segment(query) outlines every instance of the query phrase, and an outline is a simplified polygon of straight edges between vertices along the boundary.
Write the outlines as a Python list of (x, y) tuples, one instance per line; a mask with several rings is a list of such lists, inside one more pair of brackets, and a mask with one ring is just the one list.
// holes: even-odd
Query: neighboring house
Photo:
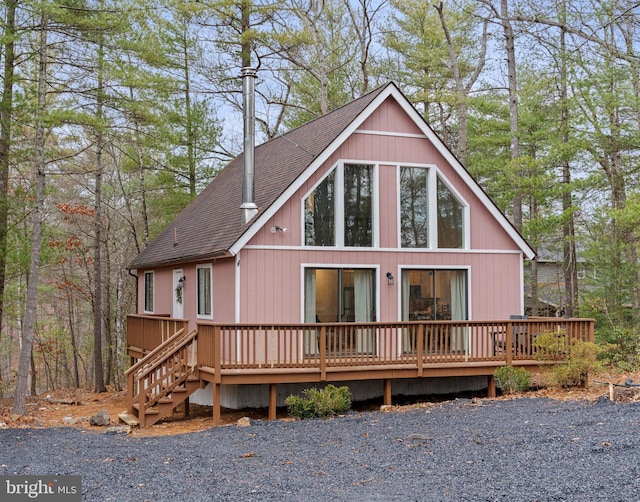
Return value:
[(258, 212), (246, 225), (242, 220), (243, 182), (246, 170), (242, 155), (231, 162), (213, 181), (128, 267), (138, 273), (138, 312), (188, 319), (192, 328), (199, 319), (225, 323), (391, 322), (421, 320), (497, 320), (524, 313), (523, 260), (535, 256), (532, 249), (393, 83), (389, 83), (352, 102), (255, 148), (255, 202)]
[[(564, 264), (562, 252), (552, 249), (544, 248), (538, 250), (537, 263), (537, 315), (551, 317), (563, 317), (565, 313), (566, 299), (565, 287)], [(589, 266), (585, 261), (578, 258), (577, 263), (577, 272), (578, 290), (580, 294), (588, 291), (593, 287), (593, 283), (598, 279), (597, 270)], [(533, 300), (531, 278), (531, 261), (525, 261), (524, 269), (525, 285), (525, 314), (532, 315), (533, 311)]]

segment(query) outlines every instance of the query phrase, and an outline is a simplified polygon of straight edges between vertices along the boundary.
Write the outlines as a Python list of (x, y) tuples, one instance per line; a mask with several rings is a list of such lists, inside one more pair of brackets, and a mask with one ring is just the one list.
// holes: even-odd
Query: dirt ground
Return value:
[[(11, 411), (11, 399), (0, 399), (0, 428), (41, 427), (79, 427), (101, 432), (105, 427), (90, 426), (89, 419), (92, 415), (102, 410), (109, 412), (112, 427), (118, 425), (118, 415), (126, 410), (126, 391), (98, 393), (83, 389), (67, 389), (46, 392), (27, 400), (27, 413), (23, 416), (13, 415)], [(640, 401), (640, 388), (624, 387), (625, 380), (631, 379), (635, 382), (640, 382), (640, 372), (633, 374), (618, 375), (604, 374), (592, 376), (588, 388), (570, 388), (566, 389), (542, 388), (519, 394), (500, 396), (494, 399), (512, 399), (518, 397), (543, 397), (561, 400), (595, 400), (603, 396), (609, 397), (612, 387), (615, 401)], [(173, 415), (146, 429), (132, 428), (129, 434), (137, 436), (163, 436), (198, 431), (212, 427), (212, 407), (190, 404), (189, 417), (185, 418), (181, 408)], [(267, 419), (267, 409), (222, 410), (222, 425), (236, 424), (240, 418), (247, 417), (252, 420)], [(432, 403), (417, 403), (393, 406), (387, 409), (388, 412), (401, 412), (406, 409), (419, 406), (428, 406)], [(380, 404), (358, 405), (356, 409), (378, 409)], [(284, 410), (279, 410), (278, 419), (288, 419)]]

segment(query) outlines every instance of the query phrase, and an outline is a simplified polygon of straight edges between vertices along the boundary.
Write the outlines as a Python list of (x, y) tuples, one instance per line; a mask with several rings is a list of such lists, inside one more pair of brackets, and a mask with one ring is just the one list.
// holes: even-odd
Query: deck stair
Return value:
[(172, 414), (175, 408), (182, 403), (194, 392), (201, 387), (201, 381), (198, 375), (196, 360), (197, 340), (198, 333), (195, 329), (189, 332), (183, 328), (129, 368), (126, 372), (128, 385), (127, 413), (122, 416), (132, 423), (135, 418), (141, 427), (148, 427), (165, 417)]

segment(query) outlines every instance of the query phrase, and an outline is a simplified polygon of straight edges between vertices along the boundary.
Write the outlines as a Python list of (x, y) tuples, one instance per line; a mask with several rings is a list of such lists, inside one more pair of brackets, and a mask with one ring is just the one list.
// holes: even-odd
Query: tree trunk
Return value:
[(511, 158), (515, 168), (515, 194), (512, 202), (513, 218), (514, 225), (518, 230), (522, 230), (522, 198), (519, 187), (521, 174), (518, 166), (520, 157), (518, 109), (517, 90), (516, 67), (515, 39), (508, 11), (508, 0), (501, 0), (501, 22), (504, 30), (507, 60), (509, 97), (510, 128), (511, 142)]
[(36, 186), (32, 220), (31, 252), (24, 320), (15, 395), (13, 406), (13, 412), (20, 415), (24, 414), (26, 405), (25, 400), (28, 390), (32, 366), (32, 350), (36, 317), (37, 301), (37, 294), (40, 266), (40, 254), (42, 239), (42, 227), (44, 203), (45, 179), (45, 135), (43, 117), (46, 105), (47, 34), (47, 19), (43, 16), (40, 26), (40, 35), (38, 53), (37, 111), (34, 159), (36, 174)]
[[(2, 342), (6, 264), (8, 219), (8, 191), (9, 169), (9, 154), (10, 150), (13, 100), (13, 89), (15, 58), (14, 46), (15, 30), (15, 16), (18, 0), (5, 0), (6, 11), (5, 30), (3, 81), (2, 96), (0, 103), (0, 347)], [(0, 381), (2, 381), (2, 366), (0, 362)], [(3, 394), (0, 390), (0, 398)]]
[[(562, 183), (563, 187), (562, 200), (564, 218), (563, 223), (563, 260), (565, 317), (577, 317), (578, 290), (574, 219), (571, 180), (571, 172), (568, 159), (562, 159)], [(562, 24), (560, 45), (561, 55), (560, 81), (561, 120), (562, 142), (566, 152), (569, 141), (569, 113), (568, 109), (566, 36), (566, 1), (563, 1), (561, 14), (562, 18)]]
[(98, 121), (96, 143), (95, 203), (94, 224), (94, 292), (93, 296), (94, 346), (94, 392), (105, 392), (103, 357), (102, 353), (103, 347), (103, 293), (102, 270), (102, 191), (104, 136), (102, 120), (104, 119), (103, 109), (104, 91), (103, 73), (104, 67), (104, 46), (103, 37), (100, 36), (98, 51), (98, 64), (96, 101), (97, 105), (96, 113)]

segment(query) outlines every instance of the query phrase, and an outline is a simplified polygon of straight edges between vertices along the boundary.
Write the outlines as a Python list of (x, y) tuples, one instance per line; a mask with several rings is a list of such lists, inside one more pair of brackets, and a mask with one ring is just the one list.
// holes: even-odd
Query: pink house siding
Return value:
[[(217, 322), (235, 322), (235, 271), (236, 267), (234, 258), (217, 259), (213, 264), (212, 278), (213, 316), (213, 320)], [(195, 306), (194, 313), (193, 317), (195, 317)]]
[[(303, 295), (302, 266), (351, 267), (366, 266), (378, 269), (378, 321), (391, 321), (400, 319), (400, 276), (402, 268), (461, 268), (469, 270), (469, 311), (472, 318), (480, 320), (505, 318), (522, 310), (521, 272), (522, 256), (520, 249), (472, 190), (393, 99), (388, 100), (366, 120), (358, 130), (367, 132), (353, 134), (317, 169), (254, 236), (240, 254), (241, 322), (303, 322)], [(369, 162), (378, 164), (378, 232), (379, 248), (363, 249), (306, 248), (303, 244), (302, 203), (305, 197), (331, 168), (340, 161)], [(483, 252), (425, 250), (406, 250), (398, 248), (398, 192), (397, 185), (398, 167), (404, 164), (435, 166), (470, 206), (470, 249)], [(394, 286), (388, 285), (385, 275), (390, 271), (397, 279)], [(276, 227), (287, 228), (286, 232), (271, 230)], [(414, 135), (409, 137), (399, 136), (395, 133)]]
[[(252, 323), (256, 322), (295, 323), (303, 321), (302, 295), (303, 291), (301, 272), (304, 264), (340, 267), (346, 265), (355, 267), (364, 266), (379, 269), (378, 284), (379, 298), (378, 321), (398, 321), (401, 289), (399, 279), (392, 285), (388, 285), (385, 275), (388, 270), (398, 278), (401, 268), (463, 268), (469, 270), (470, 301), (471, 318), (478, 320), (504, 319), (513, 314), (521, 312), (520, 271), (521, 256), (517, 253), (482, 254), (478, 253), (442, 253), (338, 251), (286, 251), (279, 249), (246, 249), (241, 255), (241, 288), (243, 300), (241, 307), (241, 322)], [(508, 296), (504, 291), (512, 291)]]

